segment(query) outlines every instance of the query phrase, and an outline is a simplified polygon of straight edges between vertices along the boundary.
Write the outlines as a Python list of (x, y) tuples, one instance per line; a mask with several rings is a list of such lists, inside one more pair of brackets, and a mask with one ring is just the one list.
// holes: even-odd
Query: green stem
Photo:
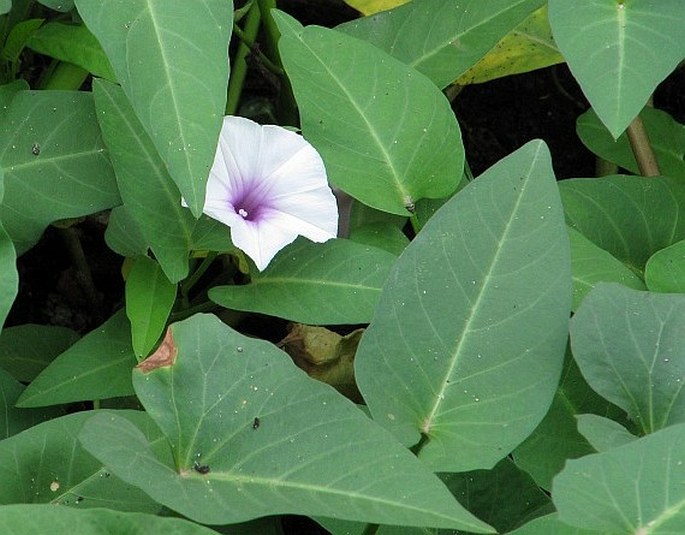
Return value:
[[(237, 111), (247, 71), (247, 64), (246, 59), (253, 48), (246, 43), (249, 42), (253, 44), (258, 31), (261, 19), (261, 14), (258, 6), (253, 4), (247, 14), (244, 32), (241, 32), (243, 36), (237, 51), (233, 62), (231, 75), (228, 88), (226, 111), (226, 115), (235, 115)], [(238, 26), (234, 25), (234, 33), (238, 34), (235, 30)]]
[(280, 67), (282, 71), (280, 78), (280, 88), (278, 105), (279, 113), (279, 117), (281, 124), (296, 126), (299, 121), (296, 102), (290, 82), (284, 72), (283, 66), (278, 48), (278, 42), (280, 38), (280, 33), (276, 24), (271, 14), (271, 10), (277, 7), (276, 0), (257, 0), (261, 12), (265, 37), (265, 46), (268, 55), (274, 63)]
[(627, 132), (628, 138), (642, 176), (649, 177), (659, 176), (661, 173), (652, 147), (645, 127), (639, 114), (631, 123), (628, 127)]
[(182, 299), (187, 303), (188, 295), (194, 286), (205, 273), (211, 264), (217, 256), (217, 252), (209, 252), (195, 271), (182, 283), (181, 290)]
[(281, 76), (283, 75), (283, 69), (269, 59), (259, 48), (255, 42), (254, 38), (252, 38), (244, 31), (236, 25), (234, 25), (233, 30), (234, 35), (240, 39), (254, 54), (258, 56), (260, 62), (271, 72), (276, 75)]

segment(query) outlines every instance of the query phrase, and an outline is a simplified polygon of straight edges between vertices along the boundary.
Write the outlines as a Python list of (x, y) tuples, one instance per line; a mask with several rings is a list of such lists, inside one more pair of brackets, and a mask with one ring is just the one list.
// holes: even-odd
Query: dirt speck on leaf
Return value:
[(173, 339), (171, 328), (168, 328), (165, 335), (164, 339), (155, 352), (137, 366), (137, 368), (144, 373), (148, 373), (158, 368), (169, 366), (172, 366), (175, 362), (177, 354), (177, 348)]

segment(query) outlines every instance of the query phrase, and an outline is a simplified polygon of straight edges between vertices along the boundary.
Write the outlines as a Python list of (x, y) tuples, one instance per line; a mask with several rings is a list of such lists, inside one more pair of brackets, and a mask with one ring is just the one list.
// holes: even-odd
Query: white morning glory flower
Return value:
[(232, 242), (252, 259), (260, 271), (264, 270), (277, 252), (301, 235), (315, 242), (324, 242), (337, 236), (338, 212), (335, 198), (328, 184), (325, 168), (320, 155), (309, 143), (296, 133), (275, 125), (260, 125), (243, 117), (225, 116), (213, 165), (208, 179), (204, 213), (230, 227)]

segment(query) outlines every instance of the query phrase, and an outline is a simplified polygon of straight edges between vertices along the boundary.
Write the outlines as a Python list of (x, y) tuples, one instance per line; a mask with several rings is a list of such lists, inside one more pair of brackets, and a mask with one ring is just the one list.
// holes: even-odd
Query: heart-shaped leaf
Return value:
[(585, 437), (595, 450), (602, 452), (631, 442), (637, 438), (619, 423), (614, 420), (594, 414), (581, 414), (576, 416), (578, 427), (578, 431)]
[(224, 0), (120, 0), (104, 2), (100, 0), (76, 0), (76, 6), (88, 29), (95, 35), (105, 51), (118, 80), (129, 99), (138, 117), (165, 163), (173, 179), (197, 218), (202, 212), (209, 169), (213, 161), (225, 106), (228, 75), (228, 45), (232, 24), (232, 3)]
[(279, 48), (299, 106), (303, 135), (321, 152), (331, 181), (347, 193), (372, 207), (406, 217), (420, 198), (445, 198), (455, 190), (462, 175), (464, 155), (458, 124), (446, 98), (428, 79), (410, 67), (370, 44), (336, 31), (314, 26), (303, 28), (295, 19), (276, 11), (274, 17), (282, 34)]
[(159, 502), (200, 523), (231, 523), (266, 515), (285, 513), (319, 515), (381, 523), (443, 527), (479, 532), (490, 529), (460, 506), (445, 487), (415, 457), (332, 388), (307, 377), (283, 352), (265, 342), (240, 335), (211, 315), (197, 315), (171, 326), (161, 347), (134, 371), (134, 383), (138, 397), (169, 439), (175, 462), (162, 461), (151, 451), (146, 438), (133, 424), (106, 413), (91, 418), (79, 436), (84, 446), (121, 478), (140, 488)]
[(569, 2), (565, 0), (549, 0), (549, 18), (556, 42), (571, 70), (597, 114), (614, 138), (618, 137), (639, 113), (656, 87), (678, 64), (685, 56), (685, 42), (682, 38), (682, 22), (685, 17), (685, 4), (680, 0), (584, 0), (580, 2)]
[(355, 362), (357, 383), (375, 419), (394, 433), (408, 447), (421, 441), (419, 458), (436, 471), (458, 471), (491, 467), (530, 434), (546, 413), (552, 400), (563, 362), (571, 300), (570, 260), (566, 229), (547, 146), (535, 140), (503, 160), (459, 192), (435, 214), (401, 256), (389, 276), (372, 321), (361, 341)]

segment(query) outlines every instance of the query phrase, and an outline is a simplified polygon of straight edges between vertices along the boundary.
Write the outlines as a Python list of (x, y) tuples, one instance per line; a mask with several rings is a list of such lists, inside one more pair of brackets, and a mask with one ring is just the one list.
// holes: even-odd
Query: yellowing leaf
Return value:
[(457, 80), (458, 85), (465, 85), (484, 82), (509, 75), (522, 73), (564, 62), (564, 58), (560, 53), (553, 39), (547, 16), (547, 7), (545, 6), (534, 12), (518, 26), (504, 37), (490, 52)]
[(399, 6), (408, 2), (410, 0), (344, 0), (347, 4), (356, 9), (365, 15), (370, 15), (378, 12), (383, 11)]

